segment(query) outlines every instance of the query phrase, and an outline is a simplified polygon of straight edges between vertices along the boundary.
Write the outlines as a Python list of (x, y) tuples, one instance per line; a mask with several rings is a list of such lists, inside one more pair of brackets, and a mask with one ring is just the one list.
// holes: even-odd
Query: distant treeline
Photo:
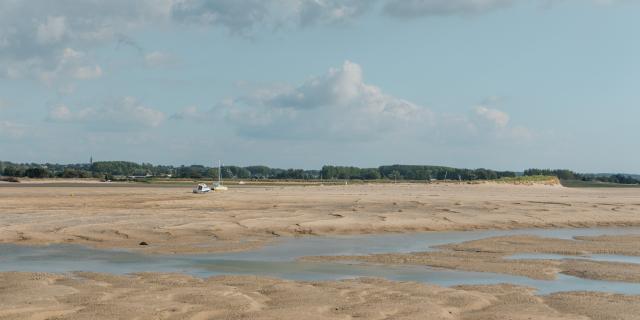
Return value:
[[(349, 179), (372, 180), (384, 179), (403, 180), (486, 180), (497, 179), (505, 177), (515, 177), (517, 173), (509, 171), (497, 171), (485, 169), (461, 169), (437, 166), (401, 165), (394, 165), (375, 168), (362, 168), (342, 166), (325, 166), (320, 170), (284, 169), (256, 166), (241, 167), (237, 166), (223, 166), (221, 172), (222, 178), (247, 179)], [(162, 177), (200, 179), (218, 177), (218, 168), (199, 165), (181, 166), (169, 166), (121, 161), (101, 161), (88, 164), (39, 164), (33, 163), (19, 164), (8, 162), (0, 162), (0, 173), (5, 176), (16, 177), (45, 178), (53, 177), (68, 178), (84, 178), (119, 179), (153, 177)]]
[[(146, 163), (141, 164), (124, 161), (102, 161), (89, 164), (47, 164), (26, 163), (20, 164), (0, 161), (0, 175), (12, 177), (47, 178), (55, 177), (64, 178), (101, 178), (110, 180), (119, 179), (153, 177), (164, 177), (198, 179), (218, 177), (218, 168), (199, 165), (179, 166), (154, 165)], [(221, 172), (222, 178), (253, 179), (314, 179), (320, 176), (319, 170), (286, 169), (271, 168), (264, 166), (251, 166), (247, 167), (229, 166), (223, 166)]]
[(515, 177), (517, 173), (510, 171), (497, 171), (486, 169), (465, 169), (437, 166), (409, 165), (392, 165), (388, 166), (381, 166), (377, 168), (366, 168), (335, 166), (324, 166), (321, 171), (322, 177), (326, 179), (360, 179), (364, 180), (385, 179), (410, 180), (488, 180), (499, 179), (505, 177)]
[(562, 180), (570, 180), (591, 181), (608, 183), (627, 184), (640, 184), (640, 179), (630, 175), (616, 174), (583, 174), (574, 172), (570, 170), (564, 169), (553, 170), (549, 169), (529, 169), (524, 171), (524, 176), (535, 176), (540, 175), (551, 176), (555, 176)]
[[(459, 180), (463, 181), (480, 180), (492, 180), (522, 175), (512, 171), (498, 171), (487, 169), (464, 169), (440, 166), (412, 165), (396, 165), (382, 166), (375, 168), (364, 168), (326, 165), (320, 170), (286, 169), (272, 168), (265, 166), (250, 166), (246, 167), (232, 166), (222, 166), (221, 176), (226, 179), (323, 179), (328, 180), (343, 179), (376, 180), (382, 179), (391, 180), (412, 180), (416, 181), (445, 180)], [(0, 161), (0, 175), (14, 177), (47, 178), (51, 177), (70, 178), (95, 178), (111, 180), (122, 179), (138, 179), (148, 177), (182, 178), (193, 179), (210, 179), (218, 176), (218, 168), (199, 165), (179, 166), (154, 165), (147, 163), (140, 164), (126, 161), (103, 161), (81, 164), (46, 164), (26, 163), (22, 164)], [(529, 169), (524, 171), (524, 176), (555, 176), (562, 180), (571, 180), (594, 181), (624, 184), (640, 184), (640, 180), (634, 176), (618, 174), (581, 174), (569, 170)]]

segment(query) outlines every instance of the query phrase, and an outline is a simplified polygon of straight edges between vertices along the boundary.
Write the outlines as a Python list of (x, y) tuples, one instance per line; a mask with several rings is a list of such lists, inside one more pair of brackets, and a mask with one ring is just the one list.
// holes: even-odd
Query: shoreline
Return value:
[(192, 251), (182, 249), (168, 252), (155, 250), (152, 246), (133, 244), (129, 246), (118, 245), (114, 243), (104, 242), (96, 243), (90, 240), (84, 241), (49, 242), (37, 240), (33, 241), (29, 240), (7, 241), (0, 240), (0, 244), (30, 247), (45, 247), (59, 245), (77, 245), (91, 249), (123, 251), (151, 255), (179, 255), (183, 254), (196, 255), (239, 253), (260, 249), (266, 246), (275, 245), (280, 241), (286, 241), (303, 238), (336, 238), (345, 237), (399, 235), (406, 235), (432, 233), (467, 232), (514, 231), (541, 230), (568, 230), (591, 229), (611, 229), (640, 228), (640, 223), (613, 223), (599, 222), (595, 224), (574, 223), (566, 225), (559, 224), (547, 225), (521, 225), (510, 227), (506, 226), (496, 227), (480, 227), (466, 228), (410, 230), (389, 230), (378, 232), (368, 232), (364, 233), (355, 231), (344, 233), (311, 233), (280, 235), (270, 239), (250, 239), (248, 243), (235, 246), (230, 243), (226, 243), (221, 247), (206, 247), (207, 243), (194, 244), (199, 249)]

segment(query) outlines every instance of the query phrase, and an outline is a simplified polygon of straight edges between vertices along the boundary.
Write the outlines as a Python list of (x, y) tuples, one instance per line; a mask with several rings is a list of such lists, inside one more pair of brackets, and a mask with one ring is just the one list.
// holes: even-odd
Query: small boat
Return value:
[(221, 173), (221, 162), (219, 159), (218, 174), (218, 181), (213, 183), (212, 188), (213, 191), (224, 191), (228, 190), (228, 188), (222, 184)]
[(200, 184), (199, 184), (193, 189), (193, 193), (200, 194), (207, 193), (211, 191), (212, 190), (210, 187), (203, 183)]
[(228, 187), (225, 186), (218, 182), (217, 182), (212, 185), (212, 190), (215, 191), (224, 191), (228, 190)]

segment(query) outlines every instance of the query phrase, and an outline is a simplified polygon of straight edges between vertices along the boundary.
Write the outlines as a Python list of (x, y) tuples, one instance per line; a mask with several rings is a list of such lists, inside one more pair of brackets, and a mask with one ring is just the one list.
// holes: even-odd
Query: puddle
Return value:
[(514, 259), (518, 260), (537, 259), (557, 260), (570, 259), (580, 259), (596, 261), (610, 262), (627, 263), (640, 264), (640, 257), (636, 256), (628, 256), (620, 255), (604, 254), (582, 255), (577, 256), (573, 255), (547, 254), (532, 254), (527, 253), (523, 254), (517, 254), (506, 257), (506, 259)]
[[(431, 250), (432, 246), (498, 236), (526, 234), (569, 239), (575, 236), (596, 235), (640, 234), (640, 228), (600, 228), (596, 229), (549, 229), (499, 230), (460, 232), (428, 232), (424, 233), (320, 237), (288, 238), (256, 250), (237, 253), (194, 255), (147, 255), (131, 251), (94, 249), (76, 245), (56, 245), (35, 247), (0, 244), (0, 271), (59, 272), (85, 271), (121, 274), (141, 272), (178, 272), (204, 277), (226, 274), (242, 274), (268, 276), (296, 280), (329, 280), (362, 277), (379, 277), (400, 281), (416, 281), (445, 286), (508, 283), (533, 287), (541, 294), (578, 290), (603, 291), (627, 294), (640, 294), (640, 284), (582, 279), (562, 274), (554, 281), (535, 280), (524, 277), (490, 273), (470, 272), (418, 266), (399, 266), (367, 265), (356, 263), (337, 263), (296, 261), (298, 257), (316, 255), (358, 255), (393, 252), (410, 252)], [(616, 257), (616, 259), (635, 259), (639, 257)], [(588, 258), (599, 259), (601, 255), (593, 255)], [(510, 258), (521, 258), (519, 254)]]
[(314, 237), (288, 238), (271, 244), (257, 250), (230, 254), (220, 254), (215, 256), (243, 260), (247, 259), (254, 260), (293, 260), (305, 256), (330, 255), (361, 255), (381, 253), (404, 253), (436, 250), (431, 247), (447, 244), (481, 239), (491, 237), (517, 235), (534, 235), (542, 237), (565, 239), (571, 239), (576, 236), (622, 235), (631, 234), (640, 234), (640, 228), (587, 228), (583, 229), (533, 229), (499, 230), (458, 231), (391, 234)]

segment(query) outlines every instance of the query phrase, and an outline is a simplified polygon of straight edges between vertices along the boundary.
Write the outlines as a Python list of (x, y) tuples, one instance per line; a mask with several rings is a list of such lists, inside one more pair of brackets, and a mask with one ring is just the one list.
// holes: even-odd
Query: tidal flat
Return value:
[[(93, 188), (89, 186), (0, 187), (0, 242), (5, 250), (0, 261), (0, 319), (95, 319), (131, 318), (132, 313), (141, 319), (265, 319), (284, 318), (341, 319), (347, 317), (425, 319), (637, 319), (640, 287), (638, 263), (605, 260), (608, 253), (625, 257), (637, 256), (640, 219), (640, 189), (576, 189), (545, 185), (471, 184), (440, 183), (436, 184), (373, 184), (338, 186), (268, 186), (231, 188), (228, 192), (194, 196), (187, 188), (122, 186)], [(78, 246), (87, 250), (71, 268), (55, 268), (55, 249)], [(594, 285), (569, 287), (565, 290), (539, 290), (535, 281), (554, 281), (593, 281)], [(328, 277), (315, 269), (319, 260), (323, 262), (351, 261), (333, 264)], [(118, 271), (129, 259), (141, 259), (142, 267)], [(526, 257), (520, 260), (518, 254), (557, 254), (570, 258)], [(201, 263), (195, 267), (172, 262), (186, 256)], [(117, 252), (122, 260), (116, 261), (100, 252)], [(433, 281), (415, 275), (433, 271)], [(478, 281), (496, 275), (505, 282)], [(91, 264), (87, 262), (88, 251), (98, 256)], [(20, 259), (10, 259), (10, 253), (24, 252)], [(586, 258), (590, 255), (606, 255), (600, 261)], [(444, 282), (448, 271), (456, 281)], [(306, 240), (305, 247), (293, 245)], [(300, 278), (288, 276), (300, 272)], [(264, 272), (270, 268), (281, 272)], [(73, 259), (63, 255), (59, 260)], [(103, 268), (110, 264), (116, 269)]]

